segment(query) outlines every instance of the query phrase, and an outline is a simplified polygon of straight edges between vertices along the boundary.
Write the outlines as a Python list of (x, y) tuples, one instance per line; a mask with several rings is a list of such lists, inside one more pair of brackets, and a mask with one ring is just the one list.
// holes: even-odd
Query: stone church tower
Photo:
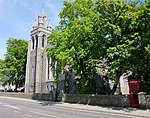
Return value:
[(46, 49), (49, 47), (52, 47), (48, 41), (48, 37), (52, 30), (50, 25), (49, 21), (47, 21), (44, 11), (44, 9), (42, 9), (42, 11), (38, 16), (38, 21), (35, 20), (31, 33), (31, 38), (28, 43), (27, 63), (26, 68), (26, 75), (25, 88), (25, 92), (28, 93), (46, 93), (50, 91), (54, 86), (54, 73), (49, 66), (51, 62), (51, 59), (47, 57), (46, 53)]

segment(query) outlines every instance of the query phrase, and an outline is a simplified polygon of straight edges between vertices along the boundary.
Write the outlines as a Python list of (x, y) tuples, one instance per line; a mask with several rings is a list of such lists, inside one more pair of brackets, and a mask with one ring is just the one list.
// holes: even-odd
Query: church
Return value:
[(51, 21), (47, 20), (43, 7), (42, 10), (40, 14), (38, 16), (38, 20), (34, 22), (31, 32), (30, 38), (31, 36), (31, 38), (28, 43), (27, 61), (26, 68), (25, 88), (25, 92), (28, 93), (47, 93), (52, 89), (54, 88), (54, 74), (55, 74), (52, 70), (50, 66), (51, 62), (51, 58), (48, 58), (46, 54), (46, 50), (47, 48), (51, 48), (52, 46), (48, 40), (48, 36), (51, 34), (52, 30), (51, 25), (50, 27), (50, 22)]
[[(79, 86), (79, 81), (80, 77), (76, 76), (75, 75), (72, 71), (71, 69), (67, 68), (64, 73), (60, 74), (59, 80), (58, 80), (56, 85), (55, 77), (56, 73), (52, 70), (51, 66), (52, 60), (51, 58), (47, 56), (46, 50), (49, 48), (53, 48), (53, 46), (48, 40), (49, 35), (52, 33), (52, 29), (50, 25), (50, 21), (48, 20), (47, 20), (43, 7), (42, 10), (40, 14), (38, 15), (38, 19), (37, 21), (35, 20), (32, 28), (30, 37), (31, 37), (28, 43), (27, 61), (26, 66), (25, 88), (25, 93), (47, 93), (49, 94), (51, 92), (58, 94), (58, 97), (61, 93), (61, 92), (73, 94), (73, 93), (77, 93), (77, 90)], [(110, 89), (109, 84), (108, 87), (103, 85), (104, 83), (102, 78), (95, 73), (94, 79), (95, 83), (95, 85), (93, 86), (97, 87), (98, 94), (106, 94)], [(96, 69), (95, 72), (99, 70), (97, 69)]]

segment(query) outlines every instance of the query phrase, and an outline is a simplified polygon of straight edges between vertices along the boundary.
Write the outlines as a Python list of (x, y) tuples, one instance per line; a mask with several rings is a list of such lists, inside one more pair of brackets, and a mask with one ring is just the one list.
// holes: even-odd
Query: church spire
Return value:
[(42, 9), (41, 16), (44, 17), (45, 16), (44, 9), (43, 7)]
[(44, 5), (43, 0), (42, 1), (42, 11), (41, 16), (45, 17), (43, 16), (45, 16), (44, 9)]
[[(47, 28), (50, 31), (51, 30), (50, 21), (49, 20), (47, 20), (45, 13), (44, 13), (44, 4), (42, 0), (42, 10), (41, 13), (38, 15), (38, 26), (43, 27), (43, 28)], [(36, 26), (34, 25), (34, 26)], [(33, 29), (35, 28), (35, 27)], [(48, 22), (47, 21), (48, 21)]]
[(43, 24), (46, 28), (46, 17), (44, 11), (44, 4), (43, 0), (42, 1), (42, 9), (41, 14), (41, 18), (43, 22)]

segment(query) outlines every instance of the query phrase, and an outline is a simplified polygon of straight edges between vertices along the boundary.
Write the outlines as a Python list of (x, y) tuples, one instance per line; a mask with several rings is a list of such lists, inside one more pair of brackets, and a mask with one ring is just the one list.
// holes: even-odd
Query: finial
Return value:
[(33, 30), (34, 29), (37, 27), (37, 23), (35, 19), (33, 26)]
[(48, 20), (47, 25), (48, 30), (51, 30), (50, 21), (51, 20)]

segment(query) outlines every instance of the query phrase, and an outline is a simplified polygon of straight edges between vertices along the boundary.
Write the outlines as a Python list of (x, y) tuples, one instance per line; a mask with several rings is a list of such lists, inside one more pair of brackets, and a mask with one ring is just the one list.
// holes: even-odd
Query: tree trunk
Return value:
[(114, 95), (114, 94), (116, 91), (118, 83), (116, 83), (115, 85), (114, 83), (112, 90), (111, 89), (110, 95)]
[[(117, 74), (117, 81), (114, 85), (110, 93), (111, 95), (115, 95), (113, 94), (115, 93), (120, 80), (119, 77), (120, 79), (121, 74), (122, 73), (118, 71)], [(119, 92), (120, 92), (120, 86), (119, 88)], [(121, 93), (119, 93), (119, 94), (120, 94)]]
[(15, 85), (16, 83), (14, 91), (17, 92), (18, 85), (17, 81), (15, 81)]

